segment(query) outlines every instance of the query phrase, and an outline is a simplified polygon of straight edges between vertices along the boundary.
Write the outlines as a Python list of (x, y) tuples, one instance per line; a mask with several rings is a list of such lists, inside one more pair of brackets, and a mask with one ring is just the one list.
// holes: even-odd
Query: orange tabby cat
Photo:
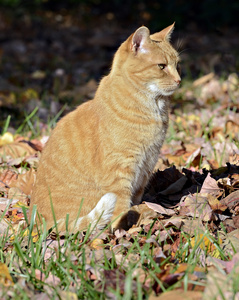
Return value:
[(142, 26), (121, 45), (115, 55), (110, 73), (100, 83), (94, 99), (81, 105), (75, 110), (59, 121), (50, 138), (43, 152), (37, 173), (37, 177), (31, 201), (30, 210), (35, 203), (39, 212), (46, 219), (48, 229), (54, 225), (54, 220), (51, 207), (52, 202), (59, 230), (66, 230), (66, 214), (69, 214), (68, 230), (75, 232), (82, 229), (86, 229), (89, 224), (102, 228), (112, 221), (112, 229), (127, 227), (127, 213), (132, 205), (139, 204), (145, 187), (157, 161), (160, 149), (163, 143), (168, 125), (168, 115), (169, 97), (178, 86), (181, 80), (177, 70), (178, 54), (169, 42), (170, 36), (174, 28), (174, 24), (151, 36), (148, 28)]

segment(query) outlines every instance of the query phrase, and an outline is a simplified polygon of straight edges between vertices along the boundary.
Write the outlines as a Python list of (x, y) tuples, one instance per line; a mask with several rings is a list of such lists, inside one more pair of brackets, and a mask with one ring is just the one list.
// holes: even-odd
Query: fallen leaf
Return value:
[[(124, 294), (125, 288), (126, 275), (118, 270), (114, 270), (105, 270), (103, 271), (103, 275), (105, 279), (105, 283), (100, 282), (102, 281), (97, 281), (95, 284), (96, 287), (101, 290), (103, 286), (104, 292), (108, 298), (112, 297), (114, 295), (111, 291), (111, 290), (116, 291), (116, 290), (122, 295)], [(137, 284), (135, 280), (131, 280), (131, 287), (133, 294), (137, 294)]]
[[(50, 273), (46, 277), (44, 273), (37, 269), (35, 269), (35, 275), (36, 279), (40, 280), (51, 285), (55, 286), (60, 283), (60, 279), (56, 276)], [(66, 299), (68, 298), (63, 298)]]
[(8, 268), (4, 263), (0, 262), (0, 283), (1, 283), (6, 286), (13, 285), (13, 281), (8, 269)]
[(211, 221), (213, 218), (213, 212), (210, 206), (209, 206), (207, 197), (203, 196), (200, 194), (192, 194), (194, 195), (189, 195), (185, 197), (183, 197), (180, 203), (180, 215), (184, 215), (201, 218), (201, 220), (206, 221)]
[(237, 278), (235, 277), (239, 275), (235, 273), (233, 277), (221, 272), (218, 270), (211, 270), (207, 275), (206, 287), (205, 288), (203, 296), (203, 299), (233, 299), (239, 299), (239, 292), (235, 293), (234, 285), (233, 281), (234, 282), (233, 278)]
[(160, 205), (155, 203), (145, 202), (146, 205), (150, 208), (156, 212), (157, 212), (163, 215), (172, 216), (175, 214), (175, 211), (171, 209), (164, 208), (164, 207)]
[[(191, 239), (191, 245), (193, 249), (194, 247), (194, 246), (199, 244), (199, 246), (202, 250), (206, 251), (211, 252), (215, 251), (217, 248), (213, 242), (206, 236), (203, 235), (205, 234), (200, 234), (192, 238)], [(219, 238), (219, 244), (222, 244), (222, 242)]]
[(143, 224), (150, 223), (153, 221), (151, 220), (157, 217), (157, 213), (150, 208), (149, 207), (146, 203), (143, 203), (139, 205), (134, 205), (129, 212), (128, 218), (128, 222), (132, 224), (131, 227), (133, 224), (137, 224), (134, 226), (138, 227)]
[(218, 268), (225, 269), (228, 274), (232, 272), (233, 271), (239, 273), (239, 253), (236, 253), (232, 258), (232, 259), (228, 261), (224, 261), (220, 259), (214, 257), (208, 256), (206, 261), (208, 266), (213, 265)]
[(227, 253), (231, 253), (229, 254), (234, 255), (235, 252), (239, 252), (239, 229), (236, 229), (227, 234), (226, 237), (223, 242), (222, 246), (226, 254)]
[(192, 153), (187, 159), (186, 163), (184, 164), (189, 165), (195, 166), (193, 167), (199, 166), (201, 159), (202, 156), (201, 151), (201, 147), (200, 147)]
[(11, 181), (15, 180), (17, 177), (17, 173), (11, 170), (7, 169), (8, 170), (4, 170), (3, 173), (0, 174), (0, 186), (4, 187), (8, 187), (9, 189)]
[(181, 218), (183, 217), (175, 217), (175, 216), (167, 220), (162, 220), (162, 222), (165, 228), (169, 227), (170, 226), (174, 226), (179, 229), (181, 228), (181, 227), (184, 222), (185, 221)]
[(208, 202), (213, 211), (218, 213), (221, 212), (225, 211), (227, 208), (227, 206), (225, 205), (215, 197), (213, 195), (209, 194), (207, 195), (208, 201)]
[(90, 247), (93, 249), (99, 250), (100, 249), (104, 246), (104, 243), (102, 239), (97, 238), (95, 239), (90, 243)]
[(30, 146), (26, 143), (24, 142), (15, 142), (13, 143), (4, 145), (0, 147), (0, 156), (2, 156), (4, 158), (9, 157), (16, 158), (23, 157), (25, 156), (34, 154), (36, 151)]
[(226, 197), (221, 200), (221, 202), (222, 204), (227, 206), (230, 210), (234, 210), (237, 205), (238, 207), (239, 203), (239, 190), (237, 191), (236, 191), (230, 194)]
[(217, 181), (213, 178), (212, 178), (210, 173), (209, 172), (206, 178), (203, 183), (202, 187), (200, 191), (200, 193), (208, 193), (212, 195), (216, 196), (220, 193), (220, 189), (217, 184)]
[(239, 215), (235, 216), (233, 216), (232, 219), (234, 224), (236, 228), (239, 228)]
[(184, 218), (183, 221), (183, 225), (182, 223), (181, 229), (182, 231), (188, 233), (191, 237), (200, 233), (201, 233), (205, 232), (206, 228), (205, 227), (202, 223), (202, 220), (200, 218), (196, 219), (188, 219)]
[(30, 170), (23, 174), (18, 175), (16, 179), (16, 176), (9, 184), (10, 187), (14, 187), (19, 189), (21, 191), (26, 195), (30, 195), (35, 181), (36, 176), (36, 172), (32, 167)]

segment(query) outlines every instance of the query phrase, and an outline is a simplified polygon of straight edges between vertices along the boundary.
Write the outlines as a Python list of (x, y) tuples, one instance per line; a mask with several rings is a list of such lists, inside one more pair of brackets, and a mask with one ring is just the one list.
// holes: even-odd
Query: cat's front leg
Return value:
[(131, 206), (131, 197), (132, 199), (131, 193), (122, 191), (123, 192), (115, 192), (113, 193), (117, 195), (117, 198), (113, 214), (111, 220), (111, 227), (112, 231), (115, 231), (117, 229), (128, 229), (128, 212)]
[(115, 230), (120, 229), (128, 230), (132, 225), (137, 223), (139, 216), (139, 215), (136, 211), (132, 211), (130, 210), (132, 203), (132, 196), (128, 197), (123, 197), (122, 195), (118, 195), (115, 207), (114, 212), (111, 219), (112, 223), (111, 224), (111, 229), (114, 233)]

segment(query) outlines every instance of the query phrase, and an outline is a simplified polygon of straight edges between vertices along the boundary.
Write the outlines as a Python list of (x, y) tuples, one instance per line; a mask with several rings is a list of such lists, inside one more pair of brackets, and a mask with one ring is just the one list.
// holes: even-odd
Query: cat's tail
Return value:
[(97, 227), (96, 228), (102, 229), (111, 222), (111, 217), (112, 217), (116, 202), (117, 198), (115, 194), (113, 193), (108, 193), (101, 197), (101, 198), (95, 207), (88, 215), (81, 217), (75, 222), (74, 229), (75, 232), (79, 230), (86, 229), (91, 223), (91, 228)]

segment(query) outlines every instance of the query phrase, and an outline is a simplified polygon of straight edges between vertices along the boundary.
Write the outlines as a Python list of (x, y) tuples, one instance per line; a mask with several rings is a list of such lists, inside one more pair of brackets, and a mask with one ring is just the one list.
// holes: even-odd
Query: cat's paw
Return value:
[(118, 229), (123, 229), (127, 230), (128, 228), (128, 212), (124, 213), (121, 213), (121, 215), (115, 217), (115, 216), (112, 217), (111, 230), (113, 232), (114, 232)]
[(129, 229), (135, 224), (136, 224), (139, 218), (139, 214), (136, 211), (130, 210), (125, 213), (122, 213), (122, 215), (118, 216), (119, 217), (114, 220), (113, 218), (113, 222), (111, 224), (111, 228), (112, 232), (115, 232), (115, 230), (120, 229), (128, 230)]

